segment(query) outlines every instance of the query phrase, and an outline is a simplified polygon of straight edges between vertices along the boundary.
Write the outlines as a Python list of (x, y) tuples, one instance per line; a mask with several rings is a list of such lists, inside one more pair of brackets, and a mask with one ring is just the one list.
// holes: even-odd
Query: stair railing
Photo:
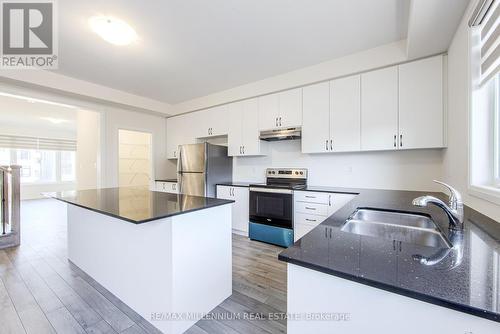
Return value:
[(21, 167), (16, 165), (11, 166), (0, 166), (0, 222), (1, 226), (0, 243), (0, 249), (10, 247), (16, 246), (20, 244), (20, 171)]

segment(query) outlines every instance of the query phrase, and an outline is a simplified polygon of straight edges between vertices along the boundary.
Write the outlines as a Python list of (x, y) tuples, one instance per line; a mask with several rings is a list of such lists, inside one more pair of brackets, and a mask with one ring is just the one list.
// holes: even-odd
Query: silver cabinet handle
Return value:
[(318, 220), (313, 219), (309, 219), (307, 218), (304, 220), (312, 222), (316, 222)]
[(245, 146), (243, 146), (243, 154), (245, 154)]
[(331, 195), (329, 195), (328, 202), (329, 200), (329, 204), (327, 205), (331, 206)]
[(333, 140), (330, 140), (330, 150), (334, 151), (333, 150)]
[(239, 153), (242, 154), (242, 146), (240, 146), (239, 149)]
[(326, 140), (326, 142), (325, 147), (327, 151), (328, 149), (328, 140)]
[(305, 209), (312, 210), (316, 210), (316, 208), (306, 207), (305, 208)]
[(316, 198), (316, 196), (309, 196), (307, 195), (304, 197), (309, 198)]
[(394, 135), (394, 147), (397, 147), (397, 135)]
[(404, 135), (400, 134), (400, 147), (404, 146), (403, 145), (403, 136)]

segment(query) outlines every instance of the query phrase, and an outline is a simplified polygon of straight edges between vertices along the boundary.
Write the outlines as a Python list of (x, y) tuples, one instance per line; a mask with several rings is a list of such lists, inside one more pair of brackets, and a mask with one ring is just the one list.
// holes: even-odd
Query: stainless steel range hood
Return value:
[(263, 140), (268, 141), (291, 140), (300, 139), (301, 137), (301, 130), (300, 126), (295, 128), (288, 128), (272, 130), (261, 131), (260, 134), (260, 139)]

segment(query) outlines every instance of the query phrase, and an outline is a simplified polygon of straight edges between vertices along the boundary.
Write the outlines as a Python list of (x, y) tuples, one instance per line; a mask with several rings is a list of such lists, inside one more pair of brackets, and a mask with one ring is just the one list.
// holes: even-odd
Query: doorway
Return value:
[(152, 135), (151, 133), (136, 131), (119, 129), (119, 187), (142, 186), (151, 186), (152, 164)]

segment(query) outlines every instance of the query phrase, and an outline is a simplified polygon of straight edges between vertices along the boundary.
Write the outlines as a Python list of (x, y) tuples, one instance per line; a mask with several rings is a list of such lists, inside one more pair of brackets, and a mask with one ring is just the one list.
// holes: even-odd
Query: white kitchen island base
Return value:
[(306, 333), (325, 334), (337, 333), (348, 334), (371, 333), (398, 334), (402, 333), (409, 334), (435, 333), (446, 334), (488, 334), (499, 333), (499, 323), (390, 292), (292, 264), (288, 263), (287, 311), (290, 317), (287, 321), (287, 334), (302, 334)]
[(204, 314), (211, 310), (232, 294), (231, 204), (223, 205), (183, 214), (155, 220), (140, 224), (136, 224), (73, 205), (69, 204), (67, 213), (68, 223), (68, 258), (76, 265), (135, 311), (164, 333), (182, 333), (190, 327)]

